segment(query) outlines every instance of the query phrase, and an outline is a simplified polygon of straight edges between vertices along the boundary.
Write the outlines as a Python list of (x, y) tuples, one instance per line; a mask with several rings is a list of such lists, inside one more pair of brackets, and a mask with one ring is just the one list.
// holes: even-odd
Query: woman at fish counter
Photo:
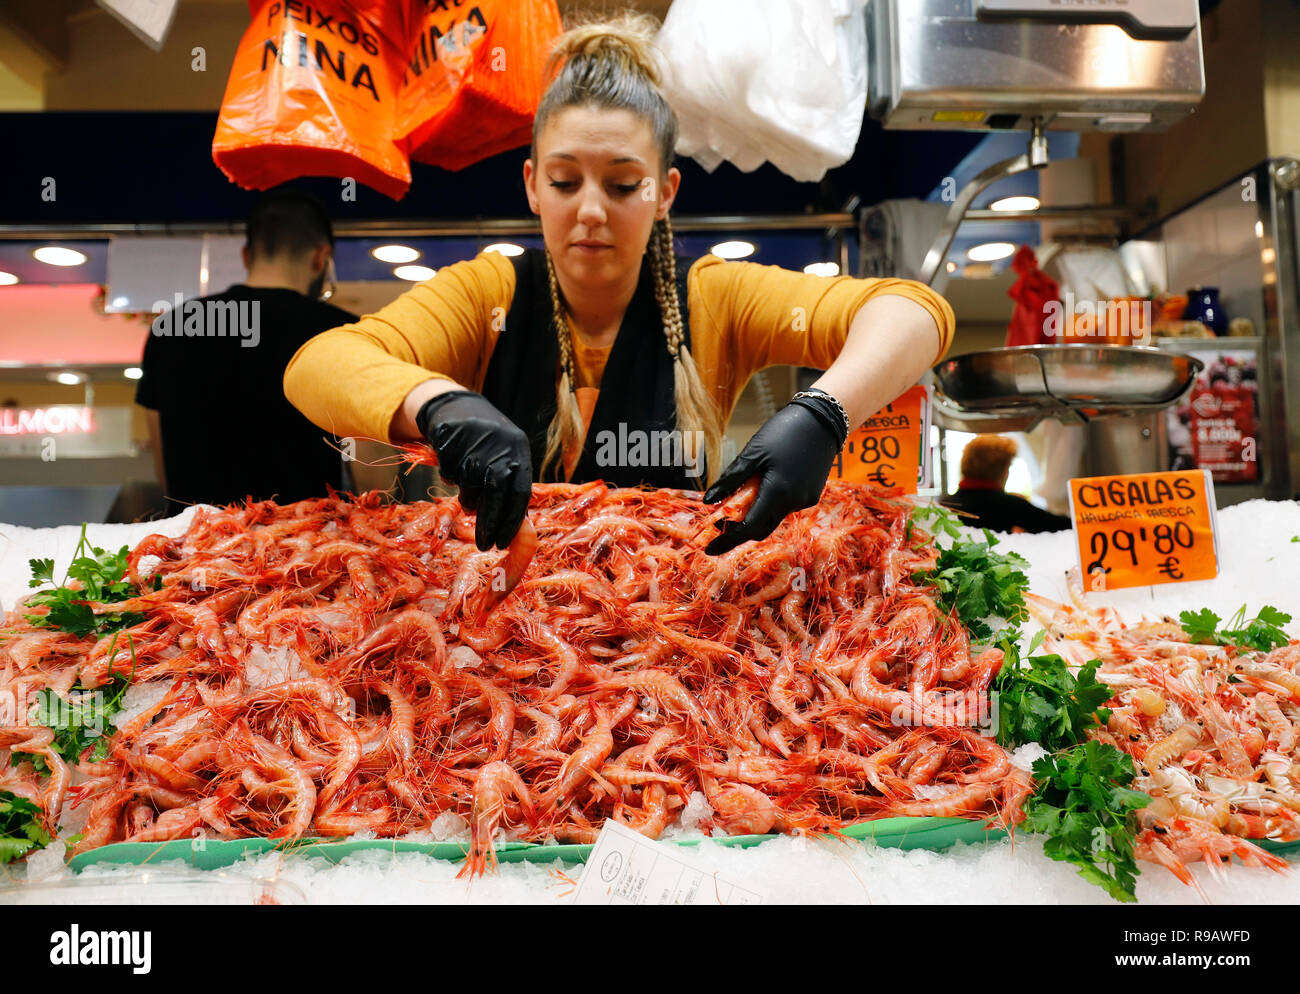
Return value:
[[(661, 91), (651, 44), (653, 21), (628, 16), (572, 29), (558, 40), (549, 72), (560, 66), (539, 104), (523, 175), (529, 206), (540, 219), (545, 248), (510, 258), (491, 251), (444, 269), (376, 313), (308, 340), (292, 359), (283, 378), (287, 397), (315, 424), (335, 434), (431, 444), (444, 479), (459, 486), (461, 503), (476, 516), (477, 547), (507, 546), (523, 521), (533, 481), (606, 481), (614, 485), (703, 488), (706, 502), (720, 502), (756, 476), (758, 491), (743, 520), (727, 522), (707, 548), (713, 554), (768, 536), (787, 514), (815, 504), (848, 432), (915, 382), (950, 345), (955, 319), (946, 301), (923, 284), (897, 279), (826, 278), (707, 255), (694, 261), (675, 257), (669, 215), (682, 176), (672, 164), (678, 122)], [(766, 422), (734, 460), (719, 473), (725, 422), (752, 373), (776, 364), (817, 367), (825, 374)]]

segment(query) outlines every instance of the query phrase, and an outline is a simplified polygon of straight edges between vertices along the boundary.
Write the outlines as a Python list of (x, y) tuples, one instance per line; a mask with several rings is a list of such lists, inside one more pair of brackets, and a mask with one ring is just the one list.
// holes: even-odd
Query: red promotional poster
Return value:
[(1250, 483), (1259, 480), (1259, 418), (1255, 352), (1244, 351), (1192, 353), (1206, 363), (1196, 385), (1183, 403), (1169, 413), (1169, 438), (1176, 468), (1196, 468), (1209, 470), (1215, 483)]

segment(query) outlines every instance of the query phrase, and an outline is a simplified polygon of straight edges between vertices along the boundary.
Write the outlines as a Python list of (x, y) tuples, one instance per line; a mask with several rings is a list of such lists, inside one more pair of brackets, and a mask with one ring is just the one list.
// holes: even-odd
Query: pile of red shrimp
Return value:
[(1137, 856), (1164, 866), (1185, 883), (1202, 890), (1185, 864), (1203, 860), (1216, 874), (1234, 854), (1248, 865), (1284, 871), (1289, 864), (1246, 840), (1260, 838), (1289, 843), (1300, 839), (1300, 643), (1264, 653), (1191, 643), (1182, 626), (1171, 619), (1126, 625), (1112, 608), (1090, 608), (1076, 590), (1072, 590), (1074, 604), (1062, 604), (1029, 594), (1030, 610), (1047, 631), (1045, 646), (1075, 664), (1100, 658), (1098, 678), (1116, 692), (1105, 706), (1111, 711), (1107, 725), (1088, 735), (1132, 755), (1137, 776), (1131, 786), (1150, 795), (1151, 803), (1138, 811)]
[[(54, 827), (67, 804), (90, 806), (79, 851), (121, 841), (152, 842), (180, 838), (398, 836), (464, 818), (472, 873), (494, 862), (493, 838), (591, 842), (611, 817), (655, 838), (690, 804), (700, 829), (742, 833), (835, 831), (850, 822), (896, 815), (963, 816), (1014, 825), (1031, 782), (977, 726), (988, 716), (988, 689), (1003, 660), (998, 649), (973, 654), (965, 631), (912, 576), (933, 566), (937, 553), (928, 534), (909, 525), (911, 505), (865, 487), (829, 483), (819, 506), (789, 517), (770, 538), (712, 558), (702, 550), (729, 506), (711, 507), (686, 492), (614, 489), (599, 484), (535, 486), (527, 524), (507, 553), (476, 551), (473, 520), (454, 499), (386, 505), (375, 495), (198, 511), (184, 536), (146, 538), (130, 553), (130, 576), (146, 593), (97, 610), (140, 611), (147, 619), (113, 638), (82, 639), (29, 626), (15, 610), (0, 641), (0, 689), (22, 698), (47, 687), (62, 695), (133, 673), (133, 694), (150, 685), (166, 693), (115, 729), (107, 759), (66, 764), (50, 746), (50, 729), (20, 725), (0, 728), (0, 787), (37, 801)], [(24, 756), (11, 766), (14, 751), (44, 757), (45, 773)]]

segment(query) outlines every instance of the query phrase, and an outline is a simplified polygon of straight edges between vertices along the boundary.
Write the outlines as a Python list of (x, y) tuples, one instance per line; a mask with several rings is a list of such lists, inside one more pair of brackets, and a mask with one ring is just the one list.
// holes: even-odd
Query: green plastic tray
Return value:
[[(216, 869), (230, 865), (245, 857), (276, 851), (324, 858), (336, 863), (355, 853), (372, 850), (394, 853), (417, 852), (439, 859), (459, 861), (466, 857), (467, 847), (457, 843), (427, 843), (388, 839), (360, 840), (336, 842), (323, 839), (302, 839), (289, 842), (252, 838), (231, 841), (179, 840), (162, 843), (120, 843), (107, 845), (73, 857), (69, 865), (76, 872), (96, 864), (142, 865), (179, 859), (199, 869)], [(914, 849), (943, 850), (958, 842), (996, 841), (1006, 834), (1003, 830), (991, 829), (982, 821), (952, 818), (901, 817), (862, 822), (847, 826), (840, 834), (853, 839), (873, 839), (881, 846), (906, 850)], [(593, 846), (566, 844), (546, 845), (509, 841), (496, 846), (498, 862), (584, 863)], [(770, 834), (730, 836), (711, 839), (716, 844), (742, 848), (755, 846), (778, 837)], [(700, 839), (674, 843), (686, 847), (698, 846)]]
[[(335, 864), (354, 854), (370, 850), (393, 853), (418, 852), (437, 859), (460, 861), (467, 856), (467, 847), (458, 843), (427, 843), (388, 839), (333, 841), (325, 839), (304, 839), (278, 842), (261, 838), (234, 840), (180, 840), (162, 843), (116, 843), (75, 856), (68, 864), (75, 872), (96, 864), (146, 865), (169, 860), (181, 860), (199, 869), (219, 869), (247, 857), (275, 851), (324, 858)], [(857, 823), (846, 827), (840, 834), (853, 840), (873, 839), (882, 847), (905, 850), (920, 849), (942, 851), (961, 841), (970, 844), (1000, 840), (1007, 832), (989, 827), (982, 821), (952, 818), (898, 817)], [(592, 845), (567, 844), (545, 845), (508, 841), (495, 847), (498, 862), (584, 863), (590, 853)], [(741, 848), (753, 847), (780, 836), (770, 834), (720, 837), (708, 840), (716, 844)], [(1278, 855), (1300, 851), (1300, 842), (1255, 841), (1263, 848)], [(701, 839), (673, 843), (685, 847), (697, 847)]]

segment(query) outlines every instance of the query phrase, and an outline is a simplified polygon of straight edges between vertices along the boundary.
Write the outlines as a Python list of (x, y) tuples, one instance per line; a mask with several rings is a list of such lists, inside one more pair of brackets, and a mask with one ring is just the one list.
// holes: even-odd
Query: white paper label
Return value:
[(683, 849), (654, 841), (613, 820), (607, 820), (593, 848), (577, 887), (573, 903), (608, 905), (714, 905), (763, 904), (763, 895), (720, 879), (716, 874), (701, 869), (682, 858)]

